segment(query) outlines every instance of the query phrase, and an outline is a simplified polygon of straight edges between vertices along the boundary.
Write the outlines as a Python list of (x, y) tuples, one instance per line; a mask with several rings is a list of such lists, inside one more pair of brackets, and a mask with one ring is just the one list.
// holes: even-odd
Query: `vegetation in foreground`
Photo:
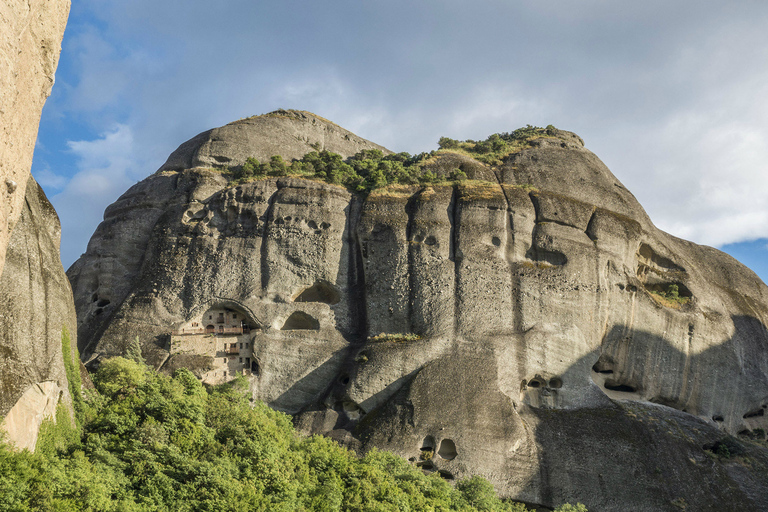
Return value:
[[(54, 510), (59, 511), (484, 511), (526, 511), (522, 504), (503, 502), (497, 498), (490, 483), (478, 476), (458, 482), (455, 488), (436, 475), (427, 475), (393, 454), (374, 450), (362, 458), (321, 436), (306, 437), (295, 433), (289, 416), (273, 410), (262, 403), (250, 404), (245, 394), (245, 379), (207, 390), (190, 371), (181, 368), (170, 378), (150, 370), (139, 360), (116, 358), (106, 361), (92, 378), (98, 390), (80, 404), (75, 427), (64, 407), (60, 407), (56, 422), (44, 422), (36, 453), (12, 451), (8, 445), (0, 442), (0, 509), (6, 511)], [(561, 511), (584, 511), (569, 505)]]
[(327, 151), (312, 151), (299, 160), (288, 163), (280, 156), (272, 156), (269, 162), (260, 162), (254, 158), (248, 158), (245, 165), (220, 169), (240, 182), (272, 176), (297, 176), (316, 179), (342, 186), (355, 193), (366, 193), (392, 184), (421, 185), (466, 180), (467, 174), (457, 168), (446, 176), (438, 176), (426, 168), (426, 163), (432, 158), (443, 153), (459, 153), (490, 165), (498, 165), (509, 155), (530, 146), (530, 141), (536, 138), (553, 136), (556, 130), (552, 125), (542, 128), (529, 125), (511, 132), (494, 134), (482, 141), (460, 141), (444, 137), (439, 138), (439, 150), (412, 156), (406, 152), (386, 155), (379, 150), (364, 150), (345, 160), (338, 154)]

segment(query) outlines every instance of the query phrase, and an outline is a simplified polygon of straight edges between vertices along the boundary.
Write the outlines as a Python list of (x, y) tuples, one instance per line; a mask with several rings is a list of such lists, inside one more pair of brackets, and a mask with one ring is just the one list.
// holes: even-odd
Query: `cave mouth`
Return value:
[(332, 305), (336, 304), (340, 301), (340, 297), (339, 293), (335, 287), (329, 283), (324, 281), (319, 281), (304, 290), (295, 298), (294, 302), (317, 302)]
[(614, 391), (632, 393), (636, 392), (637, 390), (636, 388), (627, 384), (622, 384), (617, 382), (611, 381), (607, 381), (604, 383), (604, 387), (609, 390)]
[(423, 452), (434, 452), (436, 444), (434, 436), (428, 435), (422, 440), (420, 451)]
[(438, 455), (442, 458), (446, 460), (452, 460), (457, 457), (457, 452), (455, 444), (453, 440), (449, 439), (443, 439), (440, 444)]
[(306, 313), (301, 311), (297, 311), (292, 313), (285, 322), (281, 330), (319, 330), (319, 321)]
[(614, 372), (615, 362), (612, 357), (606, 354), (601, 354), (600, 356), (592, 368), (592, 371), (602, 374), (613, 374)]

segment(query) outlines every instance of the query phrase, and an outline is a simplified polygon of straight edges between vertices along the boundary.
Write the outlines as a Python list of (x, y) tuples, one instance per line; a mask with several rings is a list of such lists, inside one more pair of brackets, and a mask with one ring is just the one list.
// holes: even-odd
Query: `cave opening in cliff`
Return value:
[(318, 302), (331, 305), (339, 303), (340, 298), (339, 293), (334, 286), (329, 283), (323, 281), (319, 281), (304, 290), (295, 298), (294, 302)]
[(306, 313), (301, 311), (297, 311), (292, 313), (285, 322), (281, 330), (319, 330), (319, 321)]
[(637, 392), (636, 388), (626, 384), (621, 384), (609, 381), (606, 381), (604, 384), (605, 388), (609, 390), (614, 391), (632, 393)]
[(442, 458), (448, 460), (452, 460), (457, 457), (457, 452), (455, 444), (453, 440), (449, 439), (443, 439), (440, 444), (438, 455)]

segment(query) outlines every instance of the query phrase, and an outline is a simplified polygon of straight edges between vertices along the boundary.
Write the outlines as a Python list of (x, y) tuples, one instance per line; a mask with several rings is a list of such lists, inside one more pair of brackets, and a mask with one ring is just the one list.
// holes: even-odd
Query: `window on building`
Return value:
[(224, 371), (223, 374), (224, 377), (228, 376), (227, 375), (227, 371)]
[(243, 358), (241, 356), (239, 359), (239, 363), (242, 363), (243, 362)]
[(237, 314), (233, 314), (232, 317), (233, 319), (237, 319)]
[(243, 346), (243, 343), (240, 343), (240, 347), (242, 350)]
[(248, 344), (246, 341), (245, 346), (246, 349), (249, 348), (249, 342)]

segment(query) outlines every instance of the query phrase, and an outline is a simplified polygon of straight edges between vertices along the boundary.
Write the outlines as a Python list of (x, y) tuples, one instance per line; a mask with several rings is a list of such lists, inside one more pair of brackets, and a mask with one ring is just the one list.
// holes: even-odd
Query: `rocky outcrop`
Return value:
[[(425, 187), (391, 186), (361, 198), (333, 185), (288, 177), (234, 184), (218, 171), (199, 167), (184, 169), (184, 156), (133, 187), (108, 209), (85, 254), (68, 272), (75, 293), (81, 351), (90, 365), (122, 351), (138, 335), (147, 361), (164, 371), (190, 363), (202, 378), (215, 367), (204, 355), (177, 352), (183, 336), (209, 336), (210, 352), (222, 371), (248, 374), (253, 395), (290, 414), (304, 431), (325, 433), (362, 450), (375, 446), (391, 450), (450, 480), (479, 472), (489, 478), (503, 495), (548, 506), (579, 500), (596, 510), (667, 510), (717, 510), (726, 502), (756, 509), (768, 508), (767, 453), (750, 439), (765, 436), (768, 401), (768, 288), (750, 271), (722, 252), (678, 239), (656, 229), (634, 197), (574, 134), (556, 131), (556, 136), (538, 138), (494, 168), (449, 151), (427, 163), (437, 175), (460, 167), (473, 180)], [(237, 139), (207, 146), (206, 161), (219, 161), (216, 147), (230, 155), (254, 154)], [(227, 311), (243, 321), (243, 328), (218, 326), (213, 311)], [(192, 154), (213, 131), (186, 142), (176, 153)], [(735, 458), (712, 455), (725, 443)], [(748, 453), (751, 466), (744, 466), (738, 454)]]
[(0, 6), (0, 125), (3, 131), (0, 137), (0, 417), (9, 440), (19, 448), (34, 449), (40, 425), (43, 419), (52, 415), (60, 402), (71, 404), (63, 357), (68, 357), (76, 369), (78, 364), (75, 351), (62, 355), (62, 338), (64, 329), (75, 335), (74, 307), (69, 286), (59, 258), (60, 225), (55, 212), (38, 185), (29, 175), (41, 112), (53, 84), (70, 4), (70, 0), (6, 0)]
[(2, 272), (7, 244), (14, 226), (23, 208), (26, 184), (30, 171), (41, 112), (45, 101), (50, 93), (59, 56), (64, 28), (67, 20), (70, 4), (70, 0), (4, 0), (0, 6), (0, 125), (2, 132), (0, 139), (0, 274)]
[(377, 149), (387, 153), (386, 149), (362, 138), (329, 121), (309, 112), (292, 110), (278, 110), (268, 114), (246, 118), (202, 133), (183, 144), (171, 154), (159, 171), (175, 171), (198, 167), (210, 167), (235, 166), (244, 164), (247, 158), (252, 157), (262, 162), (268, 161), (273, 155), (281, 155), (285, 160), (299, 159), (308, 152), (325, 150), (340, 154), (346, 158), (364, 149)]
[[(61, 401), (70, 408), (71, 400), (64, 360), (66, 356), (72, 363), (72, 368), (80, 369), (74, 346), (76, 319), (71, 289), (59, 257), (59, 246), (61, 230), (58, 217), (37, 183), (30, 177), (26, 189), (25, 203), (8, 245), (5, 268), (0, 279), (0, 417), (5, 418), (3, 425), (10, 441), (19, 447), (33, 449), (42, 420), (52, 414)], [(63, 336), (72, 336), (72, 347), (68, 353), (63, 353)]]

